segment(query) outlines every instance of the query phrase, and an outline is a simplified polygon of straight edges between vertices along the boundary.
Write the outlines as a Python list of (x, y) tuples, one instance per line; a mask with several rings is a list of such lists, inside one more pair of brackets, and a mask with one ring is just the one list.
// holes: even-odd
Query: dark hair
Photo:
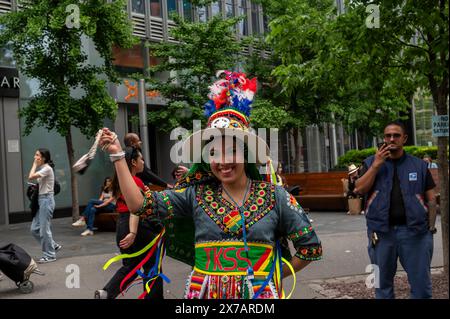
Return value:
[(46, 164), (47, 164), (53, 168), (54, 168), (55, 165), (51, 159), (51, 155), (49, 150), (45, 148), (39, 148), (38, 151), (41, 155), (41, 156)]
[[(138, 148), (132, 147), (126, 147), (125, 150), (125, 157), (129, 171), (131, 172), (132, 162), (132, 160), (137, 160), (141, 154), (140, 150)], [(112, 180), (111, 189), (115, 198), (117, 198), (121, 195), (119, 181), (118, 182), (117, 172), (115, 172)]]
[(406, 134), (406, 128), (405, 124), (398, 120), (397, 120), (389, 122), (387, 125), (385, 125), (384, 129), (386, 129), (386, 127), (393, 125), (400, 127), (402, 130), (403, 134)]
[(112, 186), (111, 188), (111, 184), (108, 188), (106, 185), (107, 180), (111, 180), (111, 177), (107, 176), (109, 177), (105, 177), (102, 187), (101, 191), (103, 192), (107, 192), (111, 190)]

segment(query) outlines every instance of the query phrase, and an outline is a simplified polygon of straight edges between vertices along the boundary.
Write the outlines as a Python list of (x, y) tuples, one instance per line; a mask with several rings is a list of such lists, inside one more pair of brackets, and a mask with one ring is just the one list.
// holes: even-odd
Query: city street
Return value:
[[(53, 232), (55, 240), (64, 246), (57, 254), (58, 261), (38, 266), (45, 276), (32, 275), (31, 279), (35, 286), (34, 292), (30, 294), (21, 294), (11, 280), (5, 276), (0, 281), (0, 299), (33, 299), (37, 298), (46, 299), (93, 299), (94, 291), (102, 287), (119, 267), (118, 262), (105, 271), (101, 268), (107, 260), (115, 256), (118, 251), (115, 245), (115, 234), (111, 232), (96, 232), (95, 236), (80, 237), (81, 229), (73, 229), (70, 218), (53, 219)], [(364, 216), (350, 216), (343, 213), (311, 213), (310, 217), (314, 220), (313, 225), (322, 241), (324, 253), (322, 261), (311, 263), (307, 268), (297, 274), (297, 286), (292, 298), (301, 299), (324, 298), (309, 286), (313, 280), (366, 274), (366, 267), (370, 264), (367, 254), (367, 242)], [(5, 226), (0, 226), (0, 246), (11, 242), (19, 245), (27, 251), (34, 259), (40, 257), (40, 249), (29, 232), (30, 223), (24, 223)], [(165, 297), (169, 299), (182, 299), (185, 282), (190, 270), (189, 266), (166, 256), (163, 267), (164, 271), (171, 281), (170, 285), (165, 283)], [(437, 222), (438, 233), (435, 237), (434, 255), (432, 263), (432, 268), (443, 266), (442, 249), (442, 243), (440, 229), (440, 217)], [(138, 285), (131, 288), (123, 298), (128, 299), (136, 299), (143, 286)], [(289, 293), (292, 286), (292, 277), (284, 281), (285, 292)], [(79, 288), (76, 287), (77, 282), (71, 279), (79, 268)]]

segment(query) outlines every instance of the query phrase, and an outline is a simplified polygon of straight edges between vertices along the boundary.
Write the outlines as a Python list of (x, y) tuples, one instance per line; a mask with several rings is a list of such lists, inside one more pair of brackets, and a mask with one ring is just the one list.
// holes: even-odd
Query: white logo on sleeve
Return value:
[(409, 181), (417, 181), (417, 172), (412, 172), (414, 173), (409, 173)]

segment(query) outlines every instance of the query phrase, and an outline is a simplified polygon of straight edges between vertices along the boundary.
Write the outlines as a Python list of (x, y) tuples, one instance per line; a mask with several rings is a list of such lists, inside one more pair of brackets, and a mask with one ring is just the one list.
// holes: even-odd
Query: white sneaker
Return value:
[(362, 215), (366, 214), (365, 213), (365, 211), (363, 210), (359, 213)]
[(82, 234), (81, 232), (81, 236), (90, 236), (94, 235), (94, 232), (92, 230), (86, 229)]
[(80, 218), (80, 219), (73, 223), (72, 224), (73, 227), (81, 227), (86, 226), (86, 222), (85, 222), (84, 218)]

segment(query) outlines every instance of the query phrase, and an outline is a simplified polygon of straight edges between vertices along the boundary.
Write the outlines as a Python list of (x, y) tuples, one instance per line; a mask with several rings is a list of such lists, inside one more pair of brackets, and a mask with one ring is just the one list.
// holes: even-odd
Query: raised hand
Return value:
[(105, 152), (109, 153), (110, 154), (114, 154), (118, 153), (122, 151), (122, 148), (116, 134), (108, 129), (109, 128), (103, 128), (103, 133), (100, 139), (99, 144)]
[(386, 143), (384, 143), (377, 151), (375, 155), (374, 165), (377, 167), (378, 167), (384, 163), (387, 158), (389, 158), (390, 154), (390, 148), (388, 144)]

